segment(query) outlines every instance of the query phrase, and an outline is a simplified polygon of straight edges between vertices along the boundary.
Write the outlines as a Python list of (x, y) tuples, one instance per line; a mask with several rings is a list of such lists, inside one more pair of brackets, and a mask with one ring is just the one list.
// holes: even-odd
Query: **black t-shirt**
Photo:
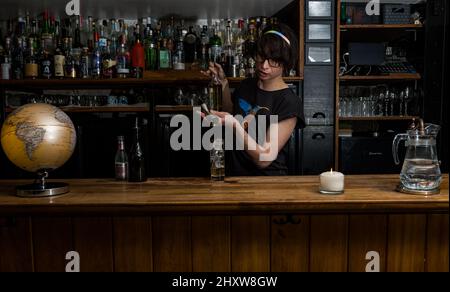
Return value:
[[(255, 120), (257, 126), (258, 116), (265, 115), (266, 123), (266, 132), (270, 125), (270, 115), (274, 115), (278, 116), (278, 122), (295, 117), (297, 117), (297, 129), (305, 127), (302, 103), (300, 97), (296, 96), (290, 88), (274, 91), (264, 91), (257, 86), (258, 79), (246, 79), (241, 83), (240, 87), (235, 90), (232, 97), (234, 115), (248, 116), (252, 110), (258, 111)], [(236, 176), (272, 176), (287, 175), (288, 170), (287, 167), (288, 142), (278, 154), (277, 159), (271, 163), (269, 167), (262, 169), (257, 167), (245, 150), (236, 150), (228, 152), (228, 163), (231, 164), (229, 175)], [(250, 136), (254, 138), (249, 131)]]

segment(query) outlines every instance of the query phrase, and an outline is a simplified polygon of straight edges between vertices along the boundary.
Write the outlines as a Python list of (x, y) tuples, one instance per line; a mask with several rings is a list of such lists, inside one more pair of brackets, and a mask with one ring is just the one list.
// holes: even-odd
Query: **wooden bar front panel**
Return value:
[(192, 218), (192, 250), (193, 272), (231, 272), (231, 252), (230, 229), (230, 217), (226, 216), (207, 216), (201, 217), (197, 216)]
[(276, 272), (281, 271), (353, 271), (364, 272), (370, 260), (365, 258), (368, 251), (376, 251), (380, 257), (380, 271), (448, 271), (449, 246), (448, 241), (448, 214), (400, 214), (316, 215), (241, 216), (210, 216), (102, 217), (22, 217), (0, 221), (0, 271), (64, 271), (69, 260), (65, 260), (66, 253), (73, 250), (80, 254), (81, 271), (167, 271), (171, 272), (238, 271)]
[(31, 242), (31, 221), (29, 217), (15, 218), (4, 218), (0, 217), (0, 272), (14, 272), (18, 271), (29, 272), (34, 271), (32, 247)]

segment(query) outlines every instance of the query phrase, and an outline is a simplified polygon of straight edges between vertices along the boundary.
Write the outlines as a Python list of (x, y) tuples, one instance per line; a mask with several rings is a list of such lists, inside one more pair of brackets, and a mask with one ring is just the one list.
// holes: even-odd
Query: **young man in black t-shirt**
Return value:
[[(203, 73), (210, 75), (216, 75), (222, 83), (223, 93), (223, 112), (211, 112), (220, 118), (223, 125), (234, 128), (236, 139), (244, 145), (244, 150), (233, 150), (230, 156), (231, 167), (226, 166), (232, 176), (263, 175), (287, 175), (287, 143), (295, 129), (304, 127), (304, 119), (301, 99), (290, 89), (283, 79), (283, 75), (288, 75), (289, 71), (295, 67), (298, 54), (298, 46), (296, 37), (290, 28), (281, 24), (277, 28), (265, 31), (258, 42), (256, 61), (257, 74), (258, 78), (244, 80), (231, 96), (227, 80), (220, 65), (211, 63), (208, 71)], [(244, 122), (229, 114), (245, 116)], [(265, 135), (262, 139), (255, 134), (262, 130)], [(277, 116), (277, 121), (272, 120), (270, 116)]]

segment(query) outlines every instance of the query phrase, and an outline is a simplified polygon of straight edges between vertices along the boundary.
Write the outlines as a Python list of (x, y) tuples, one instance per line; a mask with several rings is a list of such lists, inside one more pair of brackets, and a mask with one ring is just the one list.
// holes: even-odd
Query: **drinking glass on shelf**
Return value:
[(345, 105), (346, 103), (346, 110), (345, 110), (347, 118), (348, 117), (352, 117), (353, 115), (353, 99), (349, 97), (346, 97), (345, 100), (346, 100)]
[(184, 103), (185, 97), (182, 89), (180, 88), (179, 88), (175, 91), (174, 100), (177, 105), (183, 105)]
[(403, 101), (403, 114), (406, 116), (410, 115), (409, 114), (409, 104), (411, 100), (412, 96), (412, 91), (411, 87), (406, 87), (404, 92)]
[(347, 116), (346, 111), (346, 99), (342, 97), (341, 97), (339, 101), (339, 116), (341, 117), (345, 117)]
[(405, 101), (404, 103), (405, 97), (404, 99), (405, 93), (405, 91), (400, 91), (399, 95), (398, 96), (398, 112), (399, 116), (404, 116), (404, 107)]

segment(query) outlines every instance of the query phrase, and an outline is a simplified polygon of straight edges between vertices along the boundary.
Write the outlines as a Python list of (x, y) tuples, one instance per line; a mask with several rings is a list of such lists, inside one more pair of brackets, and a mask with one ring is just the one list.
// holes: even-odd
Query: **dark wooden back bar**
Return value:
[(65, 253), (77, 250), (81, 259), (81, 271), (258, 271), (365, 271), (367, 263), (366, 254), (372, 250), (380, 254), (380, 271), (448, 271), (449, 245), (448, 239), (449, 207), (448, 175), (444, 176), (441, 194), (427, 197), (402, 194), (394, 192), (399, 176), (387, 175), (347, 176), (345, 193), (339, 196), (321, 195), (318, 191), (318, 176), (274, 178), (229, 178), (223, 183), (213, 183), (206, 179), (152, 179), (142, 184), (125, 184), (109, 180), (69, 180), (71, 192), (61, 197), (28, 199), (14, 197), (14, 187), (24, 181), (0, 181), (0, 271), (64, 271), (66, 266)]

